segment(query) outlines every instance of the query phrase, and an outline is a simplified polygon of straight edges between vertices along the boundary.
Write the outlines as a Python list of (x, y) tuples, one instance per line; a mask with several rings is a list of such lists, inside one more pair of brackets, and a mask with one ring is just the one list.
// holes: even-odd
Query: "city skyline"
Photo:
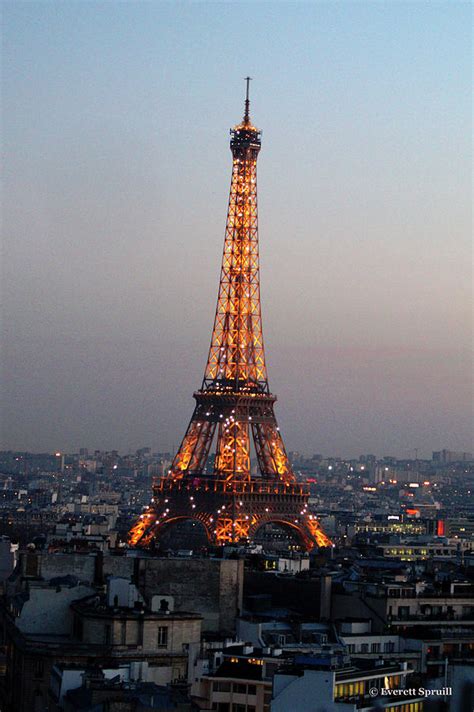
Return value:
[[(231, 7), (153, 5), (137, 7), (99, 4), (42, 5), (5, 3), (3, 109), (6, 167), (5, 184), (3, 391), (8, 408), (3, 418), (2, 448), (26, 450), (131, 449), (151, 444), (154, 450), (174, 450), (179, 443), (208, 349), (224, 231), (228, 169), (227, 130), (240, 114), (244, 75), (252, 74), (252, 119), (263, 132), (263, 158), (259, 165), (263, 327), (269, 355), (269, 384), (279, 398), (276, 409), (288, 449), (350, 455), (372, 452), (402, 456), (417, 449), (420, 457), (444, 446), (458, 451), (472, 449), (469, 296), (469, 10), (466, 4), (384, 6), (343, 4), (252, 8), (257, 24), (244, 39), (250, 56), (215, 66), (224, 42), (217, 32), (230, 21)], [(287, 43), (285, 58), (274, 50), (274, 38)], [(230, 50), (238, 42), (241, 17), (230, 36)], [(270, 42), (263, 28), (265, 18), (275, 32)], [(205, 77), (196, 56), (213, 66)], [(209, 41), (205, 49), (195, 43), (200, 31)]]

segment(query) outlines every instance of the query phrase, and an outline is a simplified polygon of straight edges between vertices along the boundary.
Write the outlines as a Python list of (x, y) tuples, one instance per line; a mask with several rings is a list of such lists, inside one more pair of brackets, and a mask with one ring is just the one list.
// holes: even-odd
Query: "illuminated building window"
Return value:
[(342, 699), (350, 697), (364, 695), (365, 689), (365, 681), (358, 681), (357, 682), (345, 683), (338, 683), (335, 687), (334, 699)]

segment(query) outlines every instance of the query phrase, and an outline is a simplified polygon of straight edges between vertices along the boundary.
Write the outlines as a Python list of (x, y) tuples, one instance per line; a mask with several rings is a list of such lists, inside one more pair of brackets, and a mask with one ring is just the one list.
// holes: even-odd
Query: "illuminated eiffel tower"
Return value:
[[(167, 475), (154, 481), (152, 503), (135, 523), (129, 534), (130, 545), (147, 546), (172, 524), (184, 520), (199, 521), (205, 529), (209, 542), (217, 545), (252, 540), (260, 527), (272, 523), (292, 531), (304, 549), (331, 545), (314, 516), (308, 512), (308, 485), (297, 482), (288, 459), (274, 413), (275, 396), (271, 394), (267, 378), (261, 320), (257, 210), (257, 159), (261, 146), (261, 132), (252, 124), (249, 114), (249, 79), (248, 77), (244, 118), (231, 132), (230, 146), (233, 158), (231, 185), (218, 298), (209, 354), (201, 388), (194, 395), (196, 405), (185, 435)], [(251, 439), (254, 445), (259, 474), (251, 474)], [(214, 455), (212, 471), (208, 471), (211, 451)]]

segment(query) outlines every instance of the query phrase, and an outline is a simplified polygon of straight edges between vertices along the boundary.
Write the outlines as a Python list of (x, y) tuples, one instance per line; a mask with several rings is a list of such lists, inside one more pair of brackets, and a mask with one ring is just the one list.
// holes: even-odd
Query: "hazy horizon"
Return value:
[(472, 282), (471, 7), (469, 3), (238, 3), (162, 3), (4, 2), (2, 35), (3, 223), (2, 449), (73, 452), (81, 448), (128, 451), (149, 445), (155, 452), (177, 449), (194, 407), (192, 394), (201, 384), (215, 309), (231, 170), (228, 129), (242, 118), (245, 75), (251, 75), (251, 117), (263, 131), (258, 177), (263, 326), (270, 386), (278, 398), (276, 413), (287, 450), (354, 457), (364, 453), (423, 457), (438, 449), (473, 451)]

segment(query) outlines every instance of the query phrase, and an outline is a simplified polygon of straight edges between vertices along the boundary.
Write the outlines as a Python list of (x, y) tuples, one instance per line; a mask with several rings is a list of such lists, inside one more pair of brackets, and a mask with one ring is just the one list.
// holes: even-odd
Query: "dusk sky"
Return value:
[(288, 450), (346, 456), (365, 454), (426, 457), (436, 449), (472, 450), (471, 82), (471, 6), (470, 2), (215, 2), (4, 2), (2, 27), (3, 201), (2, 320), (3, 414), (1, 449), (77, 451), (80, 447), (127, 450), (149, 445), (156, 451), (178, 447), (194, 407), (192, 394), (201, 384), (214, 317), (231, 171), (229, 128), (243, 116), (244, 76), (251, 75), (251, 118), (263, 131), (258, 176), (263, 325), (271, 390), (278, 395), (276, 413)]

